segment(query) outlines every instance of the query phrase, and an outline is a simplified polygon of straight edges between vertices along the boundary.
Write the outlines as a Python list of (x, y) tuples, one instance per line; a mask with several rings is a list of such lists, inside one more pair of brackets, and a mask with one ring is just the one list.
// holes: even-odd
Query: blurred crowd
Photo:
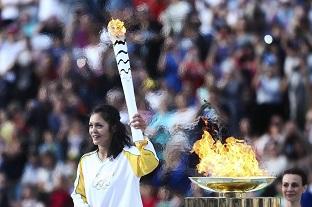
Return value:
[[(272, 175), (278, 176), (288, 167), (299, 166), (309, 173), (309, 183), (308, 196), (312, 194), (312, 85), (312, 2), (303, 0), (106, 0), (0, 0), (0, 206), (25, 207), (68, 207), (73, 206), (70, 196), (78, 162), (82, 154), (91, 150), (93, 146), (88, 136), (88, 114), (93, 106), (99, 103), (111, 103), (120, 110), (123, 122), (127, 124), (129, 120), (113, 50), (104, 29), (111, 18), (119, 18), (124, 21), (127, 29), (127, 41), (137, 105), (149, 124), (146, 133), (154, 144), (161, 160), (169, 160), (170, 165), (163, 164), (152, 174), (142, 180), (142, 196), (144, 207), (174, 207), (183, 206), (183, 198), (187, 196), (205, 196), (213, 194), (191, 184), (188, 178), (192, 173), (187, 164), (189, 157), (184, 154), (183, 144), (172, 144), (170, 149), (165, 147), (170, 142), (179, 143), (179, 133), (174, 134), (175, 129), (193, 122), (201, 105), (208, 102), (219, 109), (232, 135), (244, 139), (253, 146), (261, 165)], [(280, 196), (280, 182), (278, 178), (276, 183), (268, 189), (255, 193), (261, 196)]]

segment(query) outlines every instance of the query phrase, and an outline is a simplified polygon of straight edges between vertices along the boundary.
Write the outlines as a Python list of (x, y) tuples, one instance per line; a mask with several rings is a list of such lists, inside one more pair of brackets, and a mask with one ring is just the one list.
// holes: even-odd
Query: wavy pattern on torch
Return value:
[(124, 54), (128, 54), (128, 52), (123, 50), (119, 50), (117, 54), (115, 55), (117, 56), (122, 53)]
[(129, 62), (129, 59), (125, 61), (122, 59), (120, 59), (117, 64), (118, 65), (122, 62), (125, 64)]
[(129, 74), (130, 71), (131, 73), (131, 68), (126, 69), (128, 70), (124, 69), (122, 69), (121, 68), (120, 73), (125, 72), (123, 73)]
[(125, 41), (117, 40), (116, 40), (114, 44), (114, 46), (118, 44), (126, 45), (125, 44), (126, 42)]

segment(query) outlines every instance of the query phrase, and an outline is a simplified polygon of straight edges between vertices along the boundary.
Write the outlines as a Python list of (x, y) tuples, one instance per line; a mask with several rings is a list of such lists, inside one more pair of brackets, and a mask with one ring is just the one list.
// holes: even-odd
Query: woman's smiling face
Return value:
[(94, 144), (97, 145), (105, 147), (109, 147), (110, 146), (111, 138), (110, 127), (108, 123), (103, 119), (99, 113), (95, 113), (91, 115), (89, 122), (89, 133), (91, 137)]
[(301, 177), (299, 175), (293, 174), (286, 174), (283, 176), (282, 183), (282, 191), (284, 198), (288, 201), (293, 202), (300, 201), (302, 193), (304, 192), (305, 188), (305, 186), (303, 186)]

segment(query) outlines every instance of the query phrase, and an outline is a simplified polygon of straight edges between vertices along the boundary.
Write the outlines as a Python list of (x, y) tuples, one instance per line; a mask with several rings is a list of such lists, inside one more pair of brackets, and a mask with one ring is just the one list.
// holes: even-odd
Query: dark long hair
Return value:
[(120, 114), (118, 110), (114, 107), (110, 105), (100, 105), (98, 106), (97, 106), (92, 110), (91, 115), (96, 113), (101, 115), (100, 116), (109, 124), (109, 129), (112, 136), (112, 137), (108, 152), (108, 156), (113, 156), (113, 158), (116, 158), (122, 151), (125, 146), (131, 146), (132, 144), (130, 137), (127, 134), (126, 126), (122, 123), (120, 121)]

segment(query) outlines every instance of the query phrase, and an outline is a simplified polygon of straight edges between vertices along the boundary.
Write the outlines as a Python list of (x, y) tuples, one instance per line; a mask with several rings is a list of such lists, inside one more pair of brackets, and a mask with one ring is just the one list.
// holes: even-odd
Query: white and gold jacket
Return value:
[(77, 171), (77, 176), (74, 185), (74, 189), (71, 195), (75, 207), (142, 207), (142, 202), (140, 192), (140, 177), (153, 171), (158, 165), (159, 161), (156, 155), (154, 147), (150, 141), (146, 140), (145, 142), (136, 143), (136, 146), (126, 147), (123, 150), (115, 159), (111, 157), (103, 161), (100, 160), (96, 151), (84, 154), (80, 160)]

